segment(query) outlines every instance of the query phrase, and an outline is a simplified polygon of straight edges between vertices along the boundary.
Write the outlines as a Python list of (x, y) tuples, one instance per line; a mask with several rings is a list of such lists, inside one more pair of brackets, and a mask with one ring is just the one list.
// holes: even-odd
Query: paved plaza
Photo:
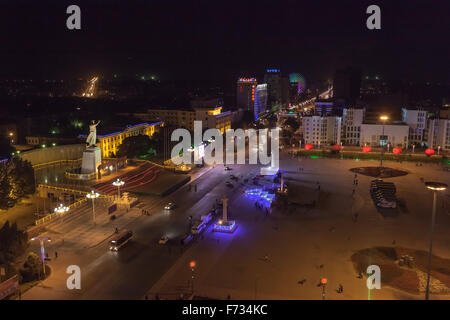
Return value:
[[(376, 246), (399, 246), (424, 250), (428, 250), (432, 194), (425, 187), (420, 179), (449, 182), (449, 173), (442, 171), (440, 166), (428, 164), (418, 167), (413, 163), (386, 162), (386, 166), (409, 171), (408, 175), (385, 180), (395, 182), (398, 197), (404, 204), (395, 217), (385, 218), (376, 209), (369, 193), (370, 177), (358, 175), (358, 183), (354, 197), (352, 197), (354, 174), (348, 170), (358, 166), (376, 166), (379, 162), (326, 159), (293, 159), (287, 158), (281, 161), (281, 169), (285, 171), (286, 183), (294, 181), (315, 188), (318, 181), (320, 185), (320, 203), (314, 208), (301, 208), (281, 212), (275, 208), (268, 217), (242, 194), (230, 201), (230, 210), (239, 225), (234, 234), (217, 234), (208, 230), (148, 292), (147, 297), (154, 300), (156, 294), (161, 298), (176, 299), (181, 294), (190, 295), (192, 288), (189, 261), (196, 261), (197, 266), (194, 271), (194, 295), (225, 299), (229, 295), (234, 299), (321, 299), (322, 289), (317, 285), (322, 277), (328, 278), (326, 299), (368, 299), (369, 295), (365, 279), (359, 279), (350, 259), (351, 255), (358, 250)], [(450, 215), (448, 211), (448, 193), (439, 196), (434, 247), (434, 255), (450, 258), (449, 240)], [(381, 290), (371, 290), (370, 299), (423, 299), (423, 294), (418, 295), (410, 294), (383, 285)], [(449, 299), (447, 295), (431, 295), (432, 299)], [(337, 293), (338, 284), (343, 284), (343, 293)], [(355, 213), (359, 216), (355, 223), (353, 218)], [(299, 173), (298, 167), (304, 168)]]

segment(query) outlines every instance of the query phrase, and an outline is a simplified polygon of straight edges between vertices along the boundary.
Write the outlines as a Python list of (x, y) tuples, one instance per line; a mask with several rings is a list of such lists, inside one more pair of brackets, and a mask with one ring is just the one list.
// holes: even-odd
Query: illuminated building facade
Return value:
[(237, 95), (236, 93), (237, 101), (237, 107), (248, 111), (252, 111), (254, 107), (255, 100), (255, 96), (257, 83), (256, 78), (239, 78), (237, 82)]
[[(122, 143), (125, 138), (133, 136), (142, 135), (152, 136), (160, 127), (164, 126), (164, 122), (160, 121), (159, 122), (149, 123), (144, 123), (128, 126), (124, 130), (120, 131), (115, 131), (111, 133), (105, 134), (97, 134), (97, 141), (96, 145), (101, 149), (102, 158), (110, 157), (117, 154), (119, 147)], [(87, 135), (80, 135), (79, 138), (85, 138)]]
[(256, 86), (255, 100), (254, 107), (254, 120), (258, 120), (260, 114), (266, 111), (267, 105), (268, 94), (267, 89), (267, 84), (260, 84)]
[(324, 117), (318, 116), (307, 116), (302, 118), (302, 122), (304, 142), (310, 144), (318, 146), (323, 145), (327, 145), (340, 144), (341, 140), (341, 117), (331, 116)]

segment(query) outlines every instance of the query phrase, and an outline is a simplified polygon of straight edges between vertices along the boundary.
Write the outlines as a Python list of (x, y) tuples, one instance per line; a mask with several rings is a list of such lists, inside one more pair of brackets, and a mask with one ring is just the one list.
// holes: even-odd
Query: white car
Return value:
[(167, 243), (169, 239), (167, 236), (163, 236), (159, 239), (158, 244), (159, 244), (163, 245)]
[(166, 210), (170, 210), (176, 207), (176, 204), (172, 202), (168, 203), (164, 208)]

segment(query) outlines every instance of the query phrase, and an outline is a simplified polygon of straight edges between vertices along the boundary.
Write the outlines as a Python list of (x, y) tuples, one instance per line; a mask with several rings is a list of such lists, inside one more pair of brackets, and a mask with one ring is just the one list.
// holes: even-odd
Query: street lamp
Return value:
[(425, 186), (429, 189), (433, 191), (433, 200), (432, 217), (431, 224), (430, 241), (428, 259), (427, 281), (426, 290), (426, 295), (424, 299), (429, 300), (429, 288), (431, 268), (432, 252), (432, 247), (434, 230), (436, 210), (437, 194), (438, 191), (442, 191), (446, 190), (447, 186), (447, 184), (438, 182), (425, 182)]
[(120, 187), (124, 185), (126, 183), (118, 178), (117, 180), (112, 183), (113, 185), (118, 187), (118, 197), (120, 200)]
[(95, 198), (98, 198), (99, 196), (99, 194), (95, 192), (92, 189), (91, 192), (86, 195), (86, 197), (92, 200), (93, 219), (94, 225), (95, 223), (95, 213), (94, 202)]
[[(380, 137), (384, 139), (384, 127), (385, 123), (389, 118), (389, 117), (385, 115), (381, 115), (379, 119), (383, 122), (382, 129), (382, 134), (383, 135)], [(382, 146), (380, 157), (380, 167), (382, 167), (383, 159), (384, 146)], [(381, 138), (380, 140), (381, 143)]]
[(43, 269), (44, 278), (46, 274), (45, 267), (45, 256), (44, 241), (46, 240), (49, 242), (51, 242), (51, 239), (47, 237), (39, 238), (41, 237), (34, 237), (30, 240), (38, 240), (40, 241), (41, 253), (41, 257)]
[(190, 261), (189, 266), (191, 269), (191, 285), (192, 295), (194, 292), (194, 273), (196, 265), (196, 262), (194, 261)]

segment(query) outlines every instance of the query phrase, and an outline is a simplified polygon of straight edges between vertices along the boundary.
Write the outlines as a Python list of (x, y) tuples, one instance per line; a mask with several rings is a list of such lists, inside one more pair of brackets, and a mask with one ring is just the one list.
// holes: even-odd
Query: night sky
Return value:
[[(0, 77), (22, 78), (87, 77), (94, 74), (105, 76), (116, 74), (141, 74), (156, 73), (163, 79), (233, 79), (240, 75), (260, 75), (268, 67), (281, 69), (283, 73), (300, 72), (308, 79), (326, 79), (331, 77), (336, 68), (352, 65), (360, 66), (365, 74), (423, 81), (450, 81), (450, 0), (418, 1), (378, 1), (350, 0), (238, 1), (139, 1), (135, 0), (119, 1), (77, 1), (16, 1), (2, 2), (0, 9), (0, 54), (1, 60)], [(71, 31), (66, 28), (66, 9), (71, 3), (81, 6), (82, 31)], [(366, 7), (371, 4), (380, 5), (382, 29), (373, 31), (366, 28)]]

